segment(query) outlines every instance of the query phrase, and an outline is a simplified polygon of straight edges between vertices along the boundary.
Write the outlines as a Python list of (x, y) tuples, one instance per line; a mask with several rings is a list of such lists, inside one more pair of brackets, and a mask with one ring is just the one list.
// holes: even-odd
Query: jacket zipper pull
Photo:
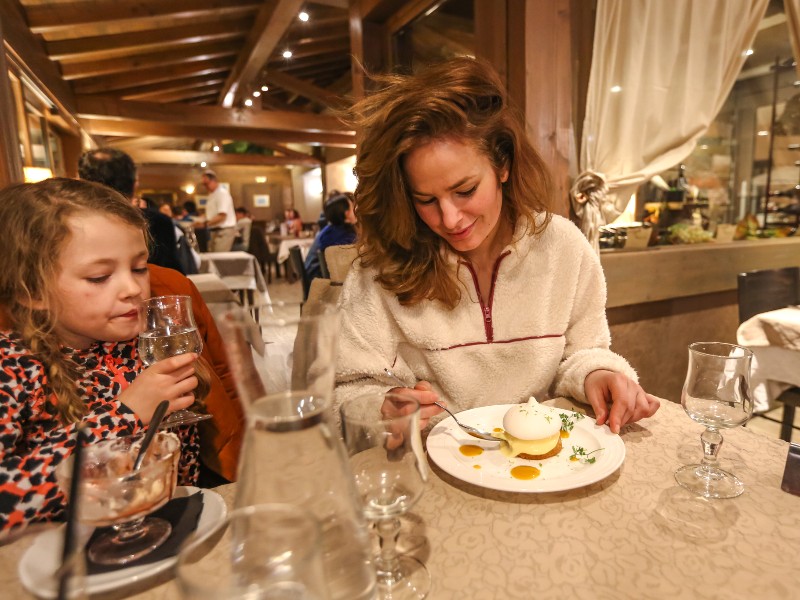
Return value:
[(491, 316), (489, 307), (485, 307), (484, 310), (484, 316), (485, 320), (487, 323), (491, 323)]

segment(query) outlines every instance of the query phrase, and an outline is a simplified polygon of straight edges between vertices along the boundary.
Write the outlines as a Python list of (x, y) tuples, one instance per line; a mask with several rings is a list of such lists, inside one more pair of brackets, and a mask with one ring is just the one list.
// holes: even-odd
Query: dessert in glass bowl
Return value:
[[(141, 435), (111, 439), (87, 445), (84, 450), (82, 463), (78, 520), (82, 523), (97, 527), (112, 526), (112, 530), (97, 537), (88, 548), (89, 559), (98, 564), (125, 564), (149, 553), (163, 543), (171, 534), (171, 526), (166, 520), (145, 516), (159, 508), (172, 498), (177, 482), (178, 465), (180, 454), (180, 442), (176, 434), (160, 431), (154, 438), (138, 471), (132, 471), (143, 436)], [(70, 488), (73, 460), (66, 460), (57, 467), (56, 474), (60, 486), (66, 493)]]

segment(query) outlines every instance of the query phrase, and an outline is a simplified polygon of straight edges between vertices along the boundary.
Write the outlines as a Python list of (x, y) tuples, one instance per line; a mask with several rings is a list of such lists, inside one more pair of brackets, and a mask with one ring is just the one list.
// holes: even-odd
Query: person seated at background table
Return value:
[(131, 157), (123, 151), (113, 148), (101, 148), (84, 152), (78, 160), (78, 174), (81, 179), (106, 185), (125, 196), (130, 202), (141, 209), (148, 222), (151, 244), (148, 262), (183, 272), (177, 252), (177, 241), (171, 218), (150, 207), (146, 201), (136, 197), (136, 189), (138, 182), (136, 167)]
[(284, 222), (286, 230), (286, 235), (290, 236), (299, 237), (303, 229), (303, 223), (299, 213), (296, 209), (288, 208), (284, 212)]
[[(191, 353), (164, 359), (145, 369), (138, 355), (138, 304), (150, 294), (147, 261), (147, 220), (129, 201), (106, 186), (84, 181), (55, 178), (32, 184), (20, 184), (0, 191), (0, 254), (7, 265), (0, 272), (0, 303), (7, 312), (9, 327), (0, 331), (0, 481), (0, 531), (6, 532), (34, 521), (51, 520), (62, 515), (65, 499), (55, 480), (54, 469), (73, 451), (78, 424), (85, 424), (91, 441), (143, 432), (161, 400), (169, 400), (169, 412), (189, 407), (199, 391), (195, 365), (198, 355)], [(179, 429), (182, 445), (178, 482), (185, 486), (197, 483), (199, 441), (196, 428), (190, 426)]]
[[(524, 402), (530, 397), (567, 396), (592, 405), (598, 424), (608, 423), (611, 430), (655, 414), (660, 401), (638, 386), (636, 373), (624, 358), (612, 352), (605, 311), (606, 289), (600, 261), (576, 225), (552, 212), (554, 200), (547, 167), (526, 137), (523, 117), (510, 107), (500, 77), (485, 61), (460, 58), (426, 68), (413, 76), (389, 75), (375, 77), (378, 91), (353, 106), (351, 123), (358, 132), (356, 210), (360, 226), (357, 259), (346, 280), (340, 299), (342, 326), (335, 400), (340, 403), (360, 393), (395, 390), (413, 395), (421, 404), (422, 427), (442, 410), (432, 403), (441, 398), (457, 411), (479, 406)], [(409, 385), (401, 389), (383, 373), (387, 367)]]
[(235, 236), (232, 251), (247, 251), (250, 243), (250, 237), (253, 221), (247, 209), (243, 207), (236, 207), (235, 212), (236, 217)]
[(322, 276), (318, 251), (324, 252), (329, 246), (352, 244), (356, 239), (356, 230), (355, 226), (357, 222), (352, 198), (352, 194), (345, 193), (329, 198), (324, 205), (324, 211), (328, 224), (319, 232), (309, 250), (305, 262), (305, 269), (310, 279)]

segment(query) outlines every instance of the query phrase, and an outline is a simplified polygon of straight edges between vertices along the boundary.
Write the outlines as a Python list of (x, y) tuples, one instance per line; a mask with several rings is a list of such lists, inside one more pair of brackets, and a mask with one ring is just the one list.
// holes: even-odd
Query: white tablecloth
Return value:
[(775, 398), (785, 389), (792, 386), (800, 386), (800, 308), (794, 307), (785, 308), (758, 314), (741, 324), (737, 331), (738, 343), (749, 348), (754, 354), (751, 376), (751, 387), (753, 391), (756, 412), (764, 412), (775, 407)]
[(287, 239), (281, 240), (278, 250), (277, 259), (278, 263), (283, 263), (289, 258), (289, 249), (295, 246), (300, 246), (303, 259), (304, 261), (306, 259), (308, 252), (315, 238), (294, 238), (292, 239)]
[[(200, 254), (202, 260), (200, 268), (201, 273), (208, 273), (217, 275), (231, 291), (240, 293), (245, 302), (252, 302), (255, 306), (259, 306), (270, 301), (265, 279), (255, 256), (246, 252), (236, 251), (232, 252), (209, 252)], [(254, 294), (241, 294), (245, 291), (254, 292), (255, 296), (251, 301), (249, 297)]]

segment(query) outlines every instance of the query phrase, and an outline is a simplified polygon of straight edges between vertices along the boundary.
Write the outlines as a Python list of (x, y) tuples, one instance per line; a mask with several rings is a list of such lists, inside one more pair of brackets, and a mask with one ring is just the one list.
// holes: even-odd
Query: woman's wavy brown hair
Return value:
[(0, 190), (0, 254), (3, 264), (0, 274), (0, 303), (7, 313), (12, 328), (45, 367), (47, 376), (45, 389), (55, 395), (59, 419), (65, 424), (79, 421), (86, 412), (85, 405), (77, 387), (78, 367), (62, 351), (54, 329), (58, 319), (53, 287), (59, 272), (59, 256), (70, 235), (68, 219), (80, 214), (101, 214), (121, 221), (141, 230), (148, 242), (148, 226), (143, 214), (120, 194), (105, 186), (92, 182), (62, 178), (53, 178), (37, 183), (16, 185)]
[[(471, 145), (488, 158), (498, 176), (507, 167), (510, 175), (502, 187), (503, 202), (502, 215), (515, 227), (520, 220), (526, 221), (526, 233), (532, 235), (548, 226), (552, 204), (550, 178), (546, 166), (527, 138), (522, 117), (509, 103), (503, 84), (494, 69), (484, 61), (467, 58), (458, 58), (428, 67), (412, 76), (392, 75), (373, 76), (379, 89), (353, 106), (346, 120), (358, 131), (356, 209), (361, 229), (358, 243), (361, 265), (377, 269), (376, 282), (395, 294), (402, 305), (412, 305), (427, 299), (440, 301), (451, 309), (459, 302), (461, 291), (455, 270), (448, 266), (449, 245), (418, 218), (403, 168), (404, 158), (414, 149), (433, 140), (454, 139)], [(544, 214), (544, 219), (534, 220), (537, 213)]]

